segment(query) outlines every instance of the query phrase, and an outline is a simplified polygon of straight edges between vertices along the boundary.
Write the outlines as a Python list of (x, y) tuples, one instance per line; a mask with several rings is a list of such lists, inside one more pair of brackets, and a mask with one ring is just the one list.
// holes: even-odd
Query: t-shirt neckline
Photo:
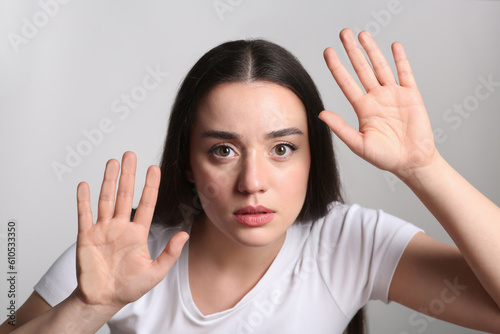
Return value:
[(285, 240), (280, 250), (268, 269), (256, 285), (233, 307), (225, 310), (207, 315), (203, 315), (196, 306), (192, 297), (189, 281), (188, 260), (189, 254), (189, 241), (187, 242), (182, 251), (178, 261), (179, 268), (178, 273), (178, 287), (184, 309), (188, 316), (192, 319), (200, 322), (213, 321), (224, 318), (233, 313), (255, 298), (259, 293), (269, 282), (273, 281), (273, 278), (280, 274), (288, 262), (286, 260), (289, 256), (290, 246), (293, 242), (295, 235), (293, 232), (293, 224), (286, 232)]

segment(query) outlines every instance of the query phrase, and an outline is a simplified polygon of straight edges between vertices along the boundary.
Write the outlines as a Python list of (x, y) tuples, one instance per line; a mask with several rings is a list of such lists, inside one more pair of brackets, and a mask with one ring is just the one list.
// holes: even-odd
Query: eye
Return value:
[(218, 145), (220, 146), (216, 146), (210, 149), (210, 153), (212, 153), (219, 157), (224, 158), (226, 158), (231, 157), (235, 155), (235, 152), (229, 146), (223, 145)]
[(283, 143), (282, 143), (275, 146), (272, 151), (275, 152), (271, 154), (273, 154), (280, 157), (285, 157), (290, 156), (293, 151), (297, 150), (297, 147), (291, 144)]

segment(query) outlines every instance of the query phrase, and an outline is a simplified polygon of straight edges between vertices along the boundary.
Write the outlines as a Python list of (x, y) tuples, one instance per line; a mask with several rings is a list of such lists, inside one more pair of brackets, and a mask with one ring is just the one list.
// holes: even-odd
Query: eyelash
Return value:
[[(234, 150), (227, 144), (223, 143), (221, 144), (217, 144), (213, 146), (209, 149), (208, 153), (213, 154), (218, 158), (221, 159), (225, 159), (226, 157), (219, 156), (216, 152), (218, 149), (226, 147), (230, 149), (234, 152)], [(293, 152), (299, 149), (299, 147), (289, 142), (280, 142), (273, 147), (273, 150), (277, 147), (281, 145), (286, 146), (292, 150), (292, 152)], [(281, 157), (283, 156), (276, 155), (276, 156)]]

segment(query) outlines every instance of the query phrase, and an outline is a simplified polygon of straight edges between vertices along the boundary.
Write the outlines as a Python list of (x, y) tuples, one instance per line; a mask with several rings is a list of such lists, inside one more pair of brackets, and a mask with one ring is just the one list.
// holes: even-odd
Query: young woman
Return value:
[[(121, 164), (111, 159), (106, 166), (95, 225), (91, 213), (87, 183), (78, 186), (78, 240), (38, 283), (33, 294), (18, 311), (16, 328), (3, 323), (0, 332), (33, 333), (93, 333), (107, 322), (114, 333), (341, 333), (368, 300), (394, 301), (420, 311), (425, 308), (430, 315), (463, 326), (500, 334), (500, 249), (496, 244), (500, 236), (500, 209), (481, 194), (448, 165), (435, 148), (428, 118), (402, 45), (394, 43), (392, 48), (399, 84), (370, 34), (363, 31), (358, 37), (371, 62), (373, 70), (349, 29), (342, 30), (340, 37), (365, 91), (355, 83), (330, 47), (325, 52), (325, 62), (359, 118), (359, 132), (350, 127), (339, 116), (324, 109), (313, 82), (295, 58), (279, 46), (263, 41), (239, 41), (222, 44), (202, 57), (184, 79), (172, 111), (161, 168), (150, 166), (140, 202), (130, 220), (137, 158), (131, 152), (125, 153)], [(439, 243), (414, 226), (385, 213), (342, 204), (337, 171), (328, 126), (354, 152), (377, 167), (392, 172), (413, 190), (455, 241), (458, 248)], [(354, 323), (350, 332), (362, 331)]]

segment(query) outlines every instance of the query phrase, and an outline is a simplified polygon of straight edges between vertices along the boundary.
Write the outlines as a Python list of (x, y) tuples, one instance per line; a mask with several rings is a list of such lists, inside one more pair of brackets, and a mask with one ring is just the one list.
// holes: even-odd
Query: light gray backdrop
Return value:
[[(78, 182), (85, 180), (90, 184), (94, 211), (105, 164), (109, 158), (120, 158), (125, 150), (134, 150), (138, 156), (138, 181), (136, 191), (140, 192), (147, 167), (158, 162), (166, 129), (170, 106), (180, 81), (194, 62), (207, 50), (221, 42), (244, 37), (263, 37), (283, 45), (299, 57), (317, 83), (328, 109), (338, 112), (353, 126), (358, 125), (354, 113), (324, 65), (321, 52), (328, 46), (340, 47), (338, 32), (346, 26), (357, 32), (366, 29), (372, 32), (385, 55), (390, 58), (390, 43), (400, 41), (405, 46), (429, 113), (440, 153), (474, 185), (496, 203), (500, 203), (499, 159), (500, 89), (500, 1), (435, 1), (385, 0), (330, 1), (198, 0), (184, 1), (80, 0), (64, 1), (48, 0), (34, 1), (2, 0), (0, 4), (0, 234), (1, 249), (0, 256), (0, 319), (7, 315), (8, 299), (6, 234), (8, 221), (16, 220), (16, 296), (18, 306), (32, 293), (32, 287), (62, 251), (75, 241), (77, 227), (75, 194)], [(415, 223), (436, 239), (451, 243), (443, 229), (409, 190), (392, 176), (369, 165), (353, 154), (337, 139), (342, 174), (348, 202), (384, 210)], [(427, 318), (399, 305), (374, 302), (367, 307), (371, 333), (468, 333), (472, 331)], [(348, 62), (344, 52), (341, 60)]]

